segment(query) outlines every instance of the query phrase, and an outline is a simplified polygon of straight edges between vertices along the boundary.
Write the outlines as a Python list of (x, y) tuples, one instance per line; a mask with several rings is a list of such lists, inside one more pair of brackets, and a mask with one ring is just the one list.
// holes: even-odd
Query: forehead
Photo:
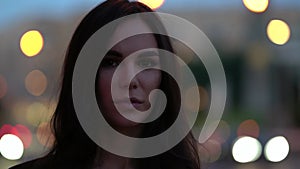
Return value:
[[(139, 50), (147, 48), (157, 48), (157, 43), (153, 34), (147, 34), (137, 35), (136, 36), (137, 32), (152, 32), (149, 26), (142, 20), (138, 18), (134, 18), (126, 21), (119, 25), (114, 32), (110, 41), (110, 44), (115, 44), (112, 49), (117, 50), (125, 54)], [(130, 35), (134, 35), (136, 35), (135, 36), (130, 37), (125, 40), (121, 39), (125, 36)], [(119, 41), (122, 40), (122, 42), (116, 44), (115, 42)]]
[(132, 18), (130, 19), (129, 19), (117, 26), (117, 27), (114, 32), (112, 37), (112, 41), (115, 42), (115, 40), (119, 40), (120, 39), (126, 35), (136, 35), (138, 31), (139, 32), (147, 32), (151, 33), (153, 32), (147, 24), (142, 20), (138, 18)]

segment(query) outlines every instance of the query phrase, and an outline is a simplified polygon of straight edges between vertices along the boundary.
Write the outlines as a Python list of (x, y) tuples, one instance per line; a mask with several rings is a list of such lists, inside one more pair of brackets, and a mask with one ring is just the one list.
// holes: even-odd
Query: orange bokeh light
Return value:
[(258, 138), (260, 131), (259, 125), (258, 124), (255, 120), (249, 119), (250, 120), (246, 120), (241, 123), (238, 128), (237, 133), (238, 136), (250, 136), (256, 138)]
[(43, 94), (47, 87), (47, 78), (44, 73), (39, 70), (32, 70), (26, 77), (25, 82), (25, 86), (28, 92), (33, 95), (35, 96), (39, 96)]
[(50, 148), (53, 145), (54, 141), (54, 136), (52, 132), (51, 131), (50, 123), (48, 122), (42, 122), (39, 126), (37, 130), (36, 137), (37, 135), (37, 141), (38, 139), (39, 143), (46, 147)]

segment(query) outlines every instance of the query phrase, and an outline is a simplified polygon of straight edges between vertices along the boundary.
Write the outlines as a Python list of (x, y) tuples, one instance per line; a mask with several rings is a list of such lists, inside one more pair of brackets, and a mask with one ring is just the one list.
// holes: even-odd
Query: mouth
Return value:
[(131, 99), (130, 97), (130, 102), (133, 104), (143, 104), (141, 103), (145, 102), (140, 99), (134, 98), (136, 97), (132, 97)]
[(142, 106), (144, 102), (143, 100), (142, 102), (142, 100), (135, 97), (130, 97), (132, 98), (127, 99), (129, 98), (119, 99), (115, 100), (114, 103), (116, 105), (123, 110), (132, 110), (134, 108), (140, 110), (138, 109), (142, 108)]

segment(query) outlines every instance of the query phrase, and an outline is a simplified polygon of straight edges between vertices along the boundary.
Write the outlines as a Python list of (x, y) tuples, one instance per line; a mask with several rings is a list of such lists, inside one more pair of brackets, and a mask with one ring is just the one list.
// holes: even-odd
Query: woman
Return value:
[[(170, 169), (199, 169), (200, 165), (196, 142), (190, 132), (179, 144), (168, 151), (156, 156), (145, 158), (127, 158), (113, 154), (101, 148), (90, 139), (82, 128), (77, 118), (72, 99), (72, 78), (75, 64), (78, 56), (86, 41), (98, 30), (110, 22), (127, 15), (146, 12), (153, 12), (150, 8), (139, 2), (130, 2), (126, 0), (108, 0), (98, 6), (89, 12), (79, 25), (76, 30), (69, 45), (65, 60), (62, 85), (57, 107), (52, 120), (52, 125), (55, 137), (55, 143), (49, 154), (42, 158), (28, 162), (12, 168), (13, 169), (55, 169), (59, 168), (98, 169), (154, 169)], [(118, 79), (117, 83), (120, 91), (129, 90), (130, 102), (134, 108), (140, 111), (147, 111), (151, 106), (148, 96), (153, 89), (161, 89), (165, 94), (167, 98), (167, 104), (165, 110), (159, 118), (149, 123), (141, 124), (128, 120), (119, 113), (115, 106), (118, 105), (123, 111), (129, 111), (133, 108), (128, 105), (128, 101), (121, 100), (122, 94), (117, 95), (117, 100), (113, 99), (110, 91), (110, 87), (113, 75), (120, 63), (133, 53), (140, 50), (149, 48), (153, 49), (158, 48), (173, 52), (170, 40), (166, 36), (154, 34), (144, 34), (131, 37), (122, 41), (111, 48), (102, 61), (98, 70), (95, 85), (97, 99), (100, 110), (108, 123), (116, 130), (128, 136), (140, 138), (154, 136), (163, 132), (170, 127), (176, 118), (179, 110), (179, 90), (173, 78), (167, 74), (154, 68), (158, 68), (164, 65), (175, 64), (165, 57), (159, 56), (158, 51), (154, 50), (140, 54), (122, 65), (121, 72), (124, 72)], [(129, 31), (133, 27), (146, 30), (159, 29), (164, 32), (162, 25), (157, 18), (154, 24), (141, 19), (132, 20), (117, 26), (112, 35), (111, 39), (117, 39), (119, 33)], [(124, 83), (128, 80), (121, 78), (127, 78), (134, 68), (148, 68), (135, 76), (130, 83)], [(173, 66), (175, 72), (176, 66)]]

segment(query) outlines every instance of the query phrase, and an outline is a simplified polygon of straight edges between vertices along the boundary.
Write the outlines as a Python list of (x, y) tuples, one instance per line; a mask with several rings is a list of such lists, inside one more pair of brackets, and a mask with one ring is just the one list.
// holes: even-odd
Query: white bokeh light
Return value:
[(245, 136), (246, 137), (241, 137), (237, 139), (234, 143), (232, 150), (232, 153), (234, 160), (240, 163), (245, 163), (252, 162), (258, 159), (261, 155), (262, 151), (262, 147), (260, 143), (257, 139), (251, 137)]
[(289, 150), (289, 144), (286, 138), (282, 136), (278, 136), (271, 139), (266, 143), (265, 147), (264, 154), (267, 160), (271, 161), (272, 162), (279, 162), (283, 160), (288, 156)]
[(9, 160), (17, 160), (21, 158), (23, 154), (24, 150), (24, 146), (23, 143), (20, 138), (12, 134), (6, 134), (4, 135), (3, 135), (0, 141), (0, 152), (4, 158), (8, 159)]

